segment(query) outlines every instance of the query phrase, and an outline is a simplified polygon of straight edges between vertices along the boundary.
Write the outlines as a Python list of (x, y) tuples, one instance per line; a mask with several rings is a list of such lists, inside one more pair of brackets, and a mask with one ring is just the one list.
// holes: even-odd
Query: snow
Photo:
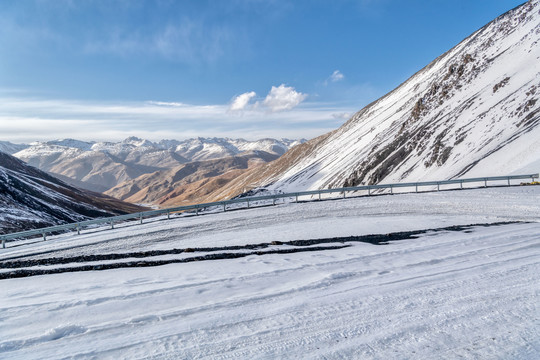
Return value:
[(281, 155), (288, 149), (306, 140), (287, 140), (264, 139), (253, 141), (248, 141), (241, 139), (215, 138), (200, 138), (181, 141), (173, 140), (165, 140), (155, 143), (148, 140), (135, 137), (130, 137), (120, 142), (87, 142), (71, 139), (66, 139), (43, 142), (35, 142), (28, 145), (17, 145), (5, 142), (0, 142), (0, 152), (3, 149), (10, 150), (15, 156), (27, 161), (31, 159), (55, 155), (65, 158), (81, 156), (92, 156), (92, 152), (110, 153), (115, 155), (132, 156), (165, 150), (175, 151), (193, 161), (211, 159), (235, 155), (245, 151), (254, 150), (260, 150)]
[(47, 142), (46, 144), (51, 145), (57, 145), (66, 147), (71, 148), (76, 148), (85, 151), (90, 151), (94, 143), (95, 142), (88, 142), (72, 139), (59, 139), (61, 140), (56, 140)]
[(58, 158), (61, 155), (66, 156), (75, 157), (83, 153), (84, 150), (74, 146), (62, 145), (65, 144), (61, 141), (56, 141), (61, 144), (56, 144), (56, 142), (47, 143), (43, 142), (39, 142), (33, 143), (28, 147), (14, 154), (14, 156), (23, 159), (28, 159), (34, 157), (38, 155), (41, 157), (54, 156), (55, 154)]
[(29, 146), (28, 145), (20, 144), (15, 144), (10, 142), (4, 141), (0, 141), (0, 152), (3, 152), (8, 154), (12, 154), (22, 150)]
[(540, 204), (540, 186), (523, 186), (379, 196), (282, 205), (188, 217), (182, 216), (158, 220), (137, 226), (128, 224), (109, 231), (90, 230), (79, 236), (71, 234), (54, 237), (50, 241), (10, 247), (0, 251), (0, 264), (14, 257), (30, 259), (192, 247), (219, 246), (392, 232), (478, 223), (523, 222), (484, 226), (474, 226), (461, 231), (430, 231), (415, 238), (379, 245), (357, 242), (345, 242), (340, 249), (282, 254), (249, 255), (242, 258), (200, 261), (151, 267), (75, 272), (0, 280), (0, 358), (20, 359), (101, 358), (250, 358), (375, 358), (379, 359), (426, 358), (495, 358), (534, 359), (540, 356), (538, 296), (540, 292)]

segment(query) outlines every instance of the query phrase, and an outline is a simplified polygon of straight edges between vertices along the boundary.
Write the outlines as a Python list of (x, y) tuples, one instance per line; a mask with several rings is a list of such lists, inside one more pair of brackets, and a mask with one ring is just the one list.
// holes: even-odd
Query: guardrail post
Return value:
[(78, 223), (76, 227), (77, 231), (77, 234), (80, 235), (80, 226)]
[(371, 194), (371, 189), (368, 185), (368, 196), (372, 195)]
[(43, 241), (46, 241), (46, 233), (44, 233), (46, 232), (42, 233), (43, 237)]
[(487, 187), (487, 180), (485, 177), (484, 182), (484, 187), (488, 188)]
[(226, 212), (226, 205), (227, 204), (223, 203), (223, 211)]
[(393, 194), (393, 186), (390, 186), (391, 194)]
[(139, 216), (140, 224), (143, 224), (143, 216), (141, 212)]
[(112, 220), (110, 221), (111, 229), (114, 229), (114, 221)]
[(319, 190), (318, 196), (319, 202), (321, 199), (321, 193)]
[(440, 191), (440, 184), (441, 183), (437, 182), (437, 191)]
[(507, 178), (508, 186), (510, 186), (510, 177)]
[(196, 207), (196, 216), (200, 215), (199, 214), (199, 209), (200, 208)]
[(273, 199), (272, 197), (272, 205), (274, 205), (275, 207), (276, 200), (275, 196)]
[(418, 193), (418, 183), (416, 183), (416, 188), (415, 192)]
[(169, 221), (170, 217), (170, 213), (171, 212), (167, 211), (167, 218)]
[(346, 196), (346, 192), (344, 189), (343, 194), (343, 198), (344, 200)]
[(463, 189), (463, 182), (461, 179), (460, 184), (460, 189)]
[(250, 208), (249, 198), (248, 200), (247, 198), (247, 207)]
[(6, 248), (6, 242), (4, 238), (2, 241), (2, 248), (6, 249), (4, 248)]
[(298, 194), (296, 194), (296, 203), (298, 203)]

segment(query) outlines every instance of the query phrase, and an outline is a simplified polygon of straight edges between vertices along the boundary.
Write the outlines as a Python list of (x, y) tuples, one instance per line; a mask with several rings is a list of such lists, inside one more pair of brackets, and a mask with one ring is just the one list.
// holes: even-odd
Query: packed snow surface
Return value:
[[(238, 258), (97, 271), (82, 271), (0, 280), (0, 358), (19, 359), (103, 358), (117, 359), (162, 358), (270, 358), (375, 358), (379, 359), (486, 358), (535, 359), (540, 357), (539, 317), (540, 263), (540, 186), (525, 186), (378, 196), (282, 205), (188, 217), (156, 220), (143, 225), (126, 224), (111, 231), (88, 230), (81, 235), (66, 234), (45, 242), (15, 243), (0, 251), (0, 265), (17, 260), (33, 260), (141, 251), (192, 248), (193, 252), (177, 254), (178, 258), (198, 254), (198, 249), (275, 242), (270, 249), (294, 248), (278, 242), (433, 229), (414, 237), (381, 245), (333, 239), (323, 245), (337, 248), (305, 251), (310, 246), (298, 247), (300, 252), (264, 254), (265, 250)], [(449, 230), (437, 229), (470, 224), (485, 224)]]

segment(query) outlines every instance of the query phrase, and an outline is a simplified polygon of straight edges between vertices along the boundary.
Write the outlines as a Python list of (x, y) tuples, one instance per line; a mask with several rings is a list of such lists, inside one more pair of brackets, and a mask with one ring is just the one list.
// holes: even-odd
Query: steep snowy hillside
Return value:
[(0, 234), (78, 221), (87, 219), (140, 211), (139, 207), (116, 200), (103, 195), (80, 190), (72, 187), (49, 175), (37, 169), (27, 165), (22, 161), (4, 153), (0, 153)]
[(235, 183), (227, 195), (235, 195), (248, 184), (255, 183), (270, 189), (286, 191), (348, 186), (386, 182), (412, 181), (531, 172), (540, 170), (540, 23), (540, 6), (538, 0), (528, 2), (496, 19), (435, 60), (393, 91), (362, 109), (339, 129), (299, 146), (268, 166), (255, 170)]
[(42, 170), (59, 176), (77, 186), (81, 186), (90, 190), (103, 192), (119, 184), (136, 178), (142, 175), (175, 168), (191, 161), (197, 161), (217, 159), (238, 155), (247, 151), (263, 151), (278, 156), (282, 155), (291, 147), (304, 141), (264, 139), (256, 141), (247, 141), (242, 139), (200, 138), (182, 141), (170, 140), (163, 140), (157, 143), (134, 137), (130, 137), (121, 142), (85, 142), (72, 139), (67, 139), (45, 142), (35, 142), (21, 149), (13, 155)]

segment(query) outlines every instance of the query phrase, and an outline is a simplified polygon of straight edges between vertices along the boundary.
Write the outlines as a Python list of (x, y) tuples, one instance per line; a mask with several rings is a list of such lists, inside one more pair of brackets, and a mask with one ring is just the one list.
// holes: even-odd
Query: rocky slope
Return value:
[(302, 141), (286, 140), (264, 139), (256, 141), (248, 141), (240, 139), (203, 138), (191, 139), (183, 141), (169, 140), (163, 140), (157, 143), (142, 139), (131, 137), (117, 143), (107, 142), (86, 142), (70, 139), (33, 143), (13, 155), (29, 164), (63, 179), (79, 187), (101, 192), (108, 190), (123, 182), (135, 179), (142, 175), (172, 169), (188, 162), (225, 158), (254, 150), (262, 151), (278, 156)]
[(8, 154), (0, 152), (0, 234), (84, 220), (92, 218), (109, 216), (141, 211), (140, 207), (117, 200), (104, 195), (74, 188), (42, 171), (30, 166)]
[(175, 206), (200, 202), (211, 201), (206, 195), (221, 187), (225, 187), (227, 183), (241, 175), (246, 169), (256, 167), (276, 159), (278, 155), (260, 151), (247, 151), (239, 155), (218, 159), (190, 162), (168, 170), (163, 170), (141, 176), (137, 178), (120, 184), (108, 190), (105, 194), (133, 203), (158, 205), (163, 206)]
[(274, 191), (291, 191), (405, 181), (414, 181), (536, 172), (540, 170), (540, 8), (538, 0), (526, 3), (497, 18), (436, 59), (391, 92), (359, 111), (339, 129), (298, 146), (271, 164), (249, 172), (219, 191), (218, 197), (228, 197), (236, 195), (252, 184)]

